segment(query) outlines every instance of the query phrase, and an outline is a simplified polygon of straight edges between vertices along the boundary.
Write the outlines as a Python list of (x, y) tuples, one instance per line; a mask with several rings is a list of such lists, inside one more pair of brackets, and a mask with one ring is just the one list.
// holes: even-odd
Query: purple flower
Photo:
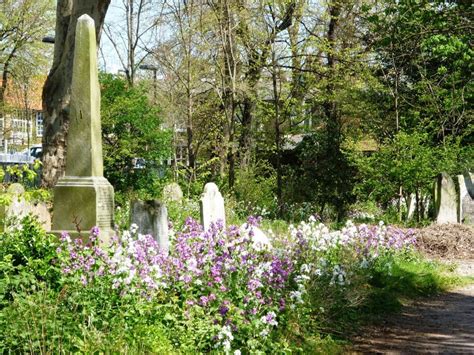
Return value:
[(100, 231), (98, 227), (96, 226), (95, 226), (91, 229), (90, 233), (91, 237), (94, 237), (94, 241), (99, 235)]
[(257, 227), (261, 224), (262, 218), (261, 216), (250, 216), (247, 218), (247, 222), (249, 226), (253, 226)]
[(224, 317), (227, 313), (228, 313), (229, 309), (226, 305), (222, 305), (219, 307), (219, 311), (220, 315)]

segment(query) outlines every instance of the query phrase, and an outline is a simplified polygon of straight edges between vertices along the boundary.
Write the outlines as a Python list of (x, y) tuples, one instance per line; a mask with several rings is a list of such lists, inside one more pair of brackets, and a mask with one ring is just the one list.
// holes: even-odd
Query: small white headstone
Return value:
[(272, 247), (270, 240), (264, 232), (259, 228), (255, 226), (249, 225), (248, 223), (244, 223), (240, 228), (241, 235), (245, 236), (245, 235), (249, 236), (252, 241), (253, 245), (256, 250), (271, 249)]
[(51, 230), (51, 215), (46, 204), (41, 202), (40, 202), (31, 206), (31, 213), (32, 215), (37, 217), (38, 220), (41, 224), (46, 232), (50, 232)]
[(6, 227), (6, 223), (8, 219), (13, 218), (21, 219), (27, 216), (31, 211), (31, 204), (25, 200), (24, 196), (25, 190), (23, 186), (18, 183), (14, 183), (7, 188), (7, 193), (10, 195), (11, 201), (8, 206), (0, 206), (0, 215), (1, 225), (0, 229), (2, 230)]
[(216, 184), (211, 182), (206, 184), (200, 201), (201, 213), (201, 223), (206, 231), (209, 228), (210, 224), (221, 220), (225, 228), (225, 215), (224, 200)]
[(438, 177), (436, 197), (437, 216), (436, 220), (438, 224), (449, 223), (457, 223), (458, 220), (457, 215), (457, 196), (455, 185), (453, 180), (447, 173), (443, 173)]
[(24, 188), (21, 184), (17, 183), (13, 183), (8, 187), (7, 192), (13, 196), (17, 196), (17, 197), (22, 195), (25, 193), (25, 189)]
[(411, 194), (408, 199), (407, 202), (407, 207), (408, 205), (407, 212), (407, 220), (411, 220), (413, 217), (415, 213), (416, 209), (416, 198), (415, 194)]
[(169, 237), (167, 207), (158, 200), (151, 200), (149, 201), (133, 201), (131, 208), (131, 223), (138, 226), (139, 233), (152, 235), (159, 245), (161, 249), (168, 252), (169, 248)]

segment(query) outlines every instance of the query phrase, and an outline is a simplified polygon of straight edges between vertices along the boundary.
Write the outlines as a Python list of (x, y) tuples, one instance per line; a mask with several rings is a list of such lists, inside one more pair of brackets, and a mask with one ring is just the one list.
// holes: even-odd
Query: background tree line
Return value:
[[(246, 213), (264, 211), (274, 216), (293, 218), (302, 213), (316, 213), (342, 219), (353, 202), (369, 200), (387, 208), (396, 199), (401, 213), (403, 197), (427, 195), (433, 177), (443, 169), (456, 174), (473, 167), (472, 62), (472, 6), (466, 1), (381, 1), (337, 0), (332, 1), (280, 0), (269, 1), (219, 0), (156, 1), (152, 0), (82, 1), (58, 0), (56, 14), (56, 39), (53, 64), (43, 95), (46, 118), (43, 184), (51, 187), (62, 173), (65, 161), (69, 92), (75, 19), (86, 11), (96, 20), (97, 33), (115, 50), (125, 76), (105, 77), (104, 90), (123, 90), (114, 94), (144, 107), (140, 97), (147, 80), (150, 111), (131, 111), (126, 116), (108, 91), (104, 93), (105, 132), (130, 119), (128, 128), (137, 123), (141, 114), (154, 130), (168, 130), (171, 134), (143, 135), (143, 129), (129, 130), (124, 141), (141, 137), (142, 146), (121, 143), (121, 147), (136, 147), (119, 156), (105, 158), (112, 164), (108, 173), (113, 181), (116, 166), (128, 167), (126, 161), (155, 149), (155, 160), (174, 155), (166, 151), (171, 143), (182, 140), (187, 158), (168, 178), (181, 179), (193, 191), (200, 191), (203, 181), (212, 179), (239, 201)], [(140, 189), (126, 182), (122, 188)], [(104, 17), (112, 6), (114, 17)], [(152, 71), (139, 70), (145, 63)]]

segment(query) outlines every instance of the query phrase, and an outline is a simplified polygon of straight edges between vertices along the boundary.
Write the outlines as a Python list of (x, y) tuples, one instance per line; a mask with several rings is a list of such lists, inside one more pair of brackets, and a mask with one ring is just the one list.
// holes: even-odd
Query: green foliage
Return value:
[[(42, 165), (41, 161), (37, 159), (34, 162), (31, 168), (28, 164), (18, 165), (9, 165), (6, 169), (12, 180), (21, 184), (26, 188), (24, 196), (28, 201), (43, 202), (51, 201), (51, 192), (45, 189), (34, 187), (34, 182), (38, 179), (39, 171)], [(9, 205), (11, 202), (11, 196), (6, 193), (0, 193), (0, 205)], [(5, 173), (3, 169), (0, 168), (0, 181), (2, 181)]]
[[(22, 227), (3, 234), (0, 239), (0, 352), (48, 353), (53, 352), (76, 353), (193, 353), (213, 350), (216, 342), (209, 334), (217, 334), (222, 328), (205, 308), (186, 303), (187, 295), (162, 290), (155, 292), (151, 300), (135, 292), (123, 293), (113, 286), (116, 275), (107, 275), (89, 280), (85, 286), (79, 274), (58, 274), (59, 259), (63, 257), (76, 259), (79, 255), (71, 256), (71, 250), (60, 251), (55, 237), (45, 234), (30, 217), (22, 221)], [(350, 282), (334, 286), (334, 272), (323, 272), (319, 277), (293, 280), (304, 283), (303, 302), (296, 302), (292, 308), (280, 313), (276, 330), (267, 336), (251, 333), (243, 339), (241, 345), (252, 352), (271, 352), (278, 348), (284, 353), (341, 353), (344, 342), (340, 334), (348, 334), (361, 323), (399, 309), (404, 299), (430, 295), (461, 284), (462, 280), (450, 276), (451, 269), (428, 260), (413, 251), (387, 251), (362, 267), (356, 250), (339, 245), (320, 255), (310, 248), (303, 248), (300, 261), (305, 264), (295, 264), (296, 271), (315, 266), (330, 271), (342, 267)], [(240, 331), (259, 329), (257, 325), (240, 322), (239, 307), (227, 309)], [(282, 220), (266, 224), (277, 231), (283, 247), (287, 241), (288, 227)], [(237, 296), (224, 292), (222, 301), (230, 297), (245, 297), (245, 292)], [(95, 254), (93, 248), (86, 248), (85, 253)], [(216, 313), (221, 302), (211, 306)], [(199, 293), (199, 289), (189, 289), (190, 293)]]
[(12, 227), (13, 230), (2, 233), (0, 237), (0, 308), (10, 301), (14, 294), (24, 288), (29, 289), (37, 287), (38, 282), (46, 282), (49, 286), (57, 289), (60, 275), (58, 268), (55, 264), (56, 248), (58, 244), (56, 238), (52, 235), (45, 233), (37, 221), (30, 217), (25, 217), (16, 227)]
[[(426, 131), (434, 142), (444, 142), (450, 135), (465, 137), (472, 133), (472, 108), (470, 104), (473, 96), (471, 75), (473, 67), (474, 52), (470, 43), (472, 31), (467, 24), (466, 14), (471, 10), (467, 2), (421, 1), (403, 1), (385, 0), (377, 11), (367, 8), (368, 25), (373, 38), (373, 48), (379, 60), (378, 75), (393, 97), (398, 97), (400, 128), (404, 130), (417, 129)], [(388, 117), (392, 123), (395, 121), (393, 109)], [(392, 124), (392, 133), (397, 128)]]
[[(162, 129), (159, 109), (151, 104), (143, 88), (139, 87), (130, 87), (124, 79), (110, 74), (100, 74), (102, 102), (101, 108), (105, 174), (117, 191), (138, 191), (143, 190), (153, 196), (155, 186), (163, 175), (162, 161), (170, 156), (170, 133)], [(134, 168), (134, 161), (137, 157), (145, 160), (145, 168)]]
[(236, 180), (234, 186), (234, 195), (238, 202), (235, 208), (236, 212), (241, 218), (245, 218), (250, 215), (260, 216), (264, 218), (272, 218), (276, 216), (277, 202), (274, 192), (276, 181), (276, 173), (272, 166), (268, 164), (261, 163), (248, 168), (239, 170), (236, 175)]
[(381, 146), (379, 150), (369, 157), (359, 154), (352, 155), (359, 172), (359, 182), (355, 189), (360, 199), (368, 198), (387, 206), (390, 201), (398, 196), (400, 188), (407, 199), (412, 193), (419, 196), (430, 195), (434, 179), (440, 173), (444, 171), (451, 173), (462, 172), (466, 167), (459, 158), (463, 153), (458, 141), (444, 147), (430, 145), (427, 134), (414, 133), (410, 134), (401, 132)]
[(344, 154), (332, 144), (332, 142), (325, 133), (314, 133), (304, 138), (303, 142), (297, 147), (296, 154), (297, 160), (294, 164), (294, 173), (288, 176), (288, 184), (292, 184), (292, 189), (288, 191), (294, 198), (296, 202), (312, 202), (318, 209), (312, 213), (316, 212), (322, 216), (326, 211), (335, 211), (329, 216), (333, 219), (341, 220), (345, 214), (348, 206), (353, 201), (352, 188), (354, 181), (354, 168)]
[(397, 255), (389, 255), (379, 260), (373, 271), (370, 283), (371, 288), (371, 292), (367, 302), (363, 305), (363, 309), (367, 317), (377, 317), (378, 314), (398, 311), (401, 307), (404, 300), (414, 298), (433, 295), (451, 288), (464, 282), (461, 278), (450, 275), (447, 271), (447, 267), (436, 262), (428, 260), (419, 254), (413, 253), (408, 253)]
[(219, 160), (215, 157), (210, 159), (203, 163), (198, 164), (194, 167), (190, 167), (183, 164), (178, 164), (178, 170), (177, 170), (180, 186), (184, 186), (184, 195), (190, 198), (195, 198), (201, 195), (204, 185), (209, 182), (212, 176), (212, 172), (211, 170), (214, 164)]
[(26, 186), (32, 184), (35, 179), (36, 179), (38, 175), (38, 171), (42, 165), (40, 160), (35, 160), (32, 168), (30, 168), (28, 164), (16, 165), (11, 165), (7, 166), (6, 170), (13, 180), (22, 184)]
[(200, 220), (200, 212), (199, 201), (196, 199), (191, 199), (183, 198), (182, 202), (172, 201), (168, 201), (166, 205), (168, 210), (168, 218), (171, 222), (173, 226), (174, 230), (181, 230), (187, 217), (191, 217), (196, 220)]

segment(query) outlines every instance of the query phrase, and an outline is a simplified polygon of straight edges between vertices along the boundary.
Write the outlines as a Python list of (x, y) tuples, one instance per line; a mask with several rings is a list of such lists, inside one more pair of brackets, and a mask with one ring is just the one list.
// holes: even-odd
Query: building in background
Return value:
[(26, 80), (19, 80), (11, 79), (8, 85), (5, 97), (5, 101), (1, 107), (0, 118), (0, 146), (1, 152), (6, 153), (18, 152), (37, 144), (41, 144), (43, 132), (43, 119), (42, 102), (41, 95), (46, 76), (37, 76)]

